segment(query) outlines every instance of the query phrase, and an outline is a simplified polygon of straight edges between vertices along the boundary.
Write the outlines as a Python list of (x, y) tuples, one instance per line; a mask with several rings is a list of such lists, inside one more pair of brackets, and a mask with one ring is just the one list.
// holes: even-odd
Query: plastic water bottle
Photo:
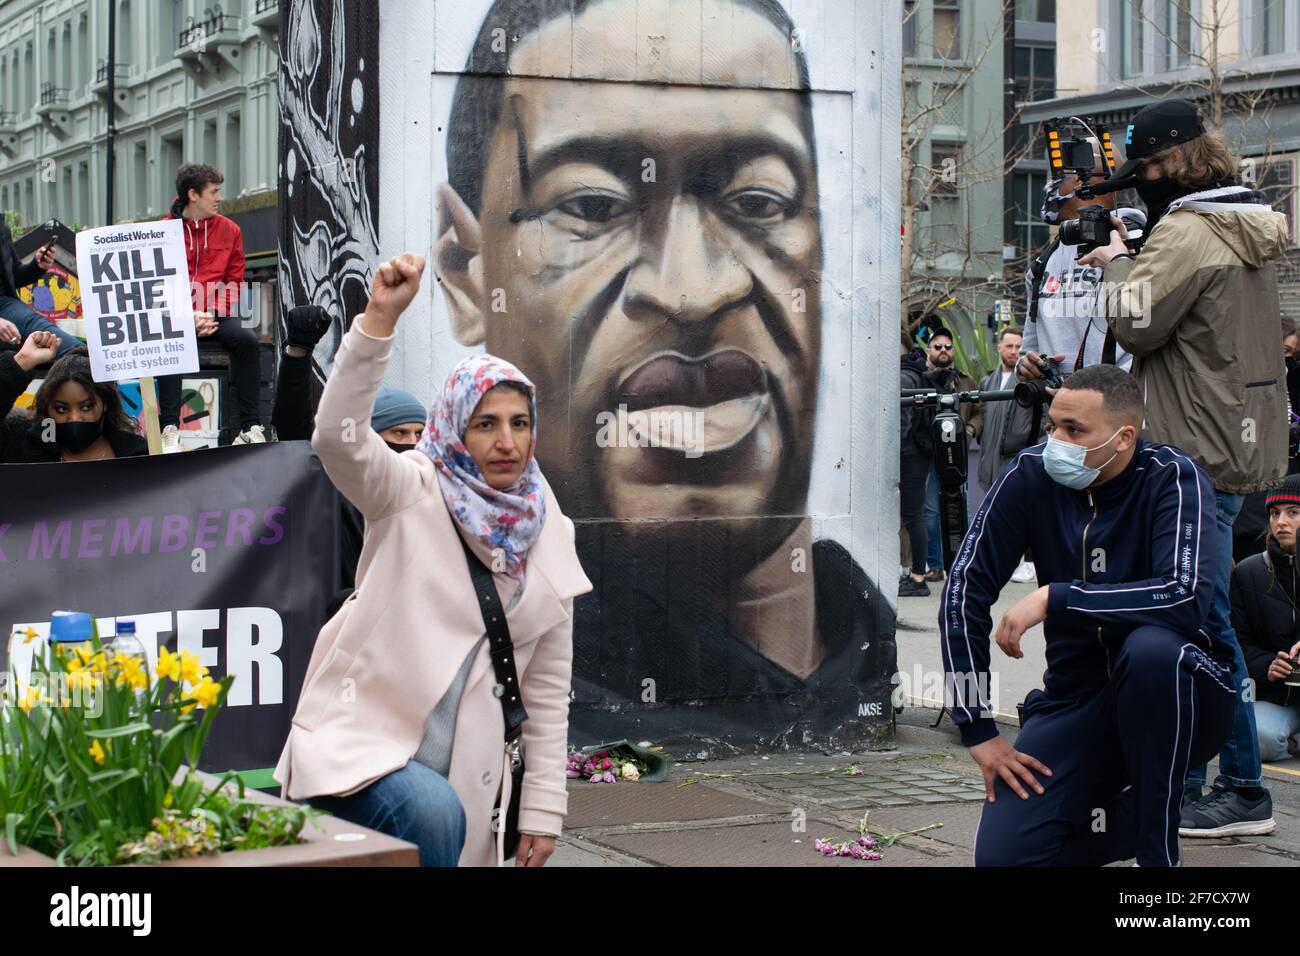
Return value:
[[(120, 620), (116, 621), (115, 635), (107, 649), (110, 655), (123, 658), (130, 657), (137, 659), (143, 670), (147, 673), (148, 669), (148, 662), (145, 648), (141, 641), (136, 637), (136, 626), (134, 620)], [(143, 696), (144, 690), (137, 689), (135, 693), (138, 699)]]

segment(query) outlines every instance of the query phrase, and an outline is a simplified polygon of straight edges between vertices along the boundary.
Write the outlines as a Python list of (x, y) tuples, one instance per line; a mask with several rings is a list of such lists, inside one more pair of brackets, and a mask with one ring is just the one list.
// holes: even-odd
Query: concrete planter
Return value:
[[(397, 867), (418, 866), (418, 849), (415, 845), (331, 816), (320, 816), (317, 820), (318, 827), (308, 822), (300, 834), (304, 842), (294, 845), (253, 850), (225, 852), (152, 864), (129, 864), (129, 866), (194, 867), (386, 866)], [(55, 859), (21, 846), (16, 857), (0, 846), (0, 867), (54, 867)], [(255, 802), (285, 806), (290, 802), (248, 789), (245, 794)], [(199, 772), (206, 784), (215, 784), (216, 778), (211, 775)]]

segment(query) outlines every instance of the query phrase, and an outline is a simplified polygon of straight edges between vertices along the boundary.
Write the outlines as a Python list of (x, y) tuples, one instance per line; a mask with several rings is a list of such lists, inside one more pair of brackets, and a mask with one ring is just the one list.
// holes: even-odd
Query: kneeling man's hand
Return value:
[(995, 803), (995, 777), (1000, 777), (1021, 799), (1028, 799), (1028, 795), (1021, 783), (1021, 778), (1040, 796), (1044, 791), (1031, 770), (1036, 770), (1046, 776), (1052, 776), (1052, 771), (1035, 758), (1016, 750), (1004, 739), (999, 736), (969, 748), (971, 756), (979, 765), (983, 773), (987, 799)]
[(1042, 586), (1014, 604), (1003, 616), (999, 624), (996, 635), (996, 643), (1007, 656), (1017, 659), (1024, 658), (1020, 647), (1020, 640), (1025, 631), (1044, 621), (1047, 615), (1048, 587)]

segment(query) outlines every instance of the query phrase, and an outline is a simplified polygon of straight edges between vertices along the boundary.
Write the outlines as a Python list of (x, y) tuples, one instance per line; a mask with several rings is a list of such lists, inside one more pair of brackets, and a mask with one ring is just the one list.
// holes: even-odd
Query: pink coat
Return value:
[[(276, 775), (290, 799), (351, 793), (404, 766), (421, 742), (424, 722), (485, 630), (457, 530), (441, 497), (431, 459), (417, 451), (394, 454), (369, 424), (373, 399), (382, 380), (395, 336), (380, 340), (362, 331), (358, 320), (343, 339), (319, 406), (312, 443), (333, 483), (365, 515), (367, 526), (357, 571), (357, 590), (319, 633)], [(507, 616), (528, 719), (522, 737), (527, 767), (521, 793), (520, 830), (558, 836), (567, 807), (565, 764), (572, 653), (572, 598), (592, 590), (576, 556), (573, 523), (563, 515), (548, 485), (547, 519), (529, 555), (525, 594)], [(501, 864), (501, 849), (492, 829), (493, 808), (507, 803), (511, 784), (503, 741), (503, 719), (486, 642), (477, 650), (459, 706), (448, 779), (465, 808), (468, 831), (460, 865)], [(517, 585), (503, 573), (494, 575), (503, 606), (508, 606)]]

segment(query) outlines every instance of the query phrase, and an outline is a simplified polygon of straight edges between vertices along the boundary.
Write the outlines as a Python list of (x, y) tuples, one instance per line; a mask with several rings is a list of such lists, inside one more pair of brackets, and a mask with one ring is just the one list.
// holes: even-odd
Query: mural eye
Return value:
[(587, 193), (571, 197), (558, 204), (556, 208), (563, 213), (588, 223), (601, 224), (609, 222), (626, 212), (629, 204), (624, 200), (612, 195), (599, 193)]
[(774, 222), (788, 215), (790, 202), (787, 198), (764, 190), (746, 190), (729, 195), (724, 201), (726, 208), (737, 217), (755, 222), (766, 223)]

